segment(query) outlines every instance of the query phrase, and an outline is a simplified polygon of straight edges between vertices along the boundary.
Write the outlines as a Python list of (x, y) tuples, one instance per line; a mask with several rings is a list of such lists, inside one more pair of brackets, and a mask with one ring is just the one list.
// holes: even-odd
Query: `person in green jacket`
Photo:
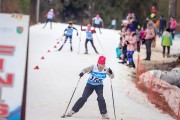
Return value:
[(172, 44), (172, 36), (170, 32), (170, 30), (168, 27), (165, 32), (164, 30), (164, 32), (162, 37), (162, 41), (161, 44), (163, 48), (163, 57), (165, 57), (165, 56), (166, 46), (167, 48), (167, 57), (170, 57), (169, 53), (170, 55), (170, 47)]

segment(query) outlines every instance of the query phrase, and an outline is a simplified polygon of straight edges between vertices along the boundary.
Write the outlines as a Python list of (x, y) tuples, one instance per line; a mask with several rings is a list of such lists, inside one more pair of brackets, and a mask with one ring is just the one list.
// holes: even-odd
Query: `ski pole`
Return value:
[(80, 47), (81, 37), (81, 32), (80, 30), (79, 42), (78, 51), (78, 55), (80, 51)]
[(63, 33), (61, 36), (56, 39), (57, 40), (58, 40), (62, 41), (63, 40), (63, 36), (65, 36)]
[(64, 114), (63, 113), (63, 117), (62, 115), (61, 118), (65, 118), (66, 117), (66, 113), (68, 109), (72, 99), (77, 88), (81, 78), (80, 77), (75, 88), (69, 102)]
[(63, 34), (60, 38), (61, 42), (63, 40), (63, 36), (64, 36)]
[(115, 108), (114, 97), (113, 92), (112, 81), (110, 79), (111, 85), (111, 89), (112, 95), (113, 105), (115, 120), (116, 118)]
[(97, 35), (98, 34), (95, 34), (98, 41), (103, 51), (103, 53), (105, 53), (104, 49)]

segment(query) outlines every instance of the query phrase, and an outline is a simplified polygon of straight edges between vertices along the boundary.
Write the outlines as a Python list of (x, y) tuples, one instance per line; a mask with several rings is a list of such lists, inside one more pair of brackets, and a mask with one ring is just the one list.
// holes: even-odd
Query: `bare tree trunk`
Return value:
[(0, 6), (1, 8), (1, 12), (5, 12), (5, 1), (4, 0), (0, 0), (1, 2)]
[(2, 6), (1, 8), (2, 2), (2, 0), (0, 0), (0, 12), (2, 12)]
[(7, 0), (3, 0), (3, 12), (7, 12)]
[(31, 22), (29, 23), (34, 24), (35, 24), (36, 20), (36, 0), (31, 0), (30, 11), (30, 17), (31, 15), (30, 20)]
[(172, 17), (170, 16), (175, 17), (176, 17), (176, 8), (177, 0), (169, 0), (169, 16)]

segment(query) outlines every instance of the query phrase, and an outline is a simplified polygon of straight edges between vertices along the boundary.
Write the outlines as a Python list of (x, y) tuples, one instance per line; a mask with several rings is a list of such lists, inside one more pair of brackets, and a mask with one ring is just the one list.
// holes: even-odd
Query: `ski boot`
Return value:
[(73, 48), (71, 47), (70, 49), (72, 53), (73, 49)]
[(75, 114), (75, 111), (71, 110), (66, 116), (68, 117), (72, 117), (73, 114)]
[(102, 119), (110, 119), (107, 113), (106, 114), (102, 114)]
[(123, 63), (123, 61), (124, 60), (120, 59), (119, 58), (118, 63)]
[(88, 54), (88, 53), (87, 49), (84, 54)]
[(129, 64), (129, 68), (132, 68), (133, 66), (133, 64)]
[(170, 58), (171, 57), (168, 53), (167, 56), (167, 58)]
[(96, 54), (100, 54), (96, 51), (95, 50)]

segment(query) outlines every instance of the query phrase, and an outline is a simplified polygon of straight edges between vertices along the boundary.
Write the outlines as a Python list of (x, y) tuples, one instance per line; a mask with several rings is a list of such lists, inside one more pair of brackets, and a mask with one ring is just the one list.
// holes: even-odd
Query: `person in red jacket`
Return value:
[(97, 54), (99, 54), (98, 51), (97, 52), (95, 45), (94, 47), (93, 38), (93, 33), (96, 33), (95, 29), (91, 30), (91, 24), (88, 24), (87, 27), (87, 29), (83, 29), (81, 24), (81, 31), (86, 31), (86, 35), (85, 48), (86, 49), (85, 54), (88, 54), (88, 50), (87, 45), (88, 42), (91, 42), (91, 44)]
[(153, 4), (151, 11), (151, 18), (155, 18), (156, 16), (157, 10)]

